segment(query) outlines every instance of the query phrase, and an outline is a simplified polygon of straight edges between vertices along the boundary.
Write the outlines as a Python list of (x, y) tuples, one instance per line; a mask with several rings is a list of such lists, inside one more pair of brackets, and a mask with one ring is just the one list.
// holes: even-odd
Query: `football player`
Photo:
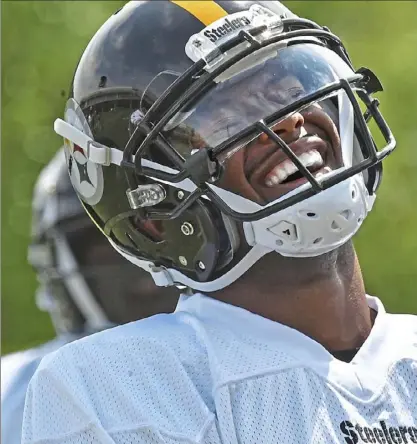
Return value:
[(49, 312), (57, 334), (56, 338), (38, 347), (4, 356), (1, 360), (1, 392), (2, 442), (7, 444), (20, 443), (25, 394), (30, 380), (43, 356), (74, 340), (116, 324), (122, 324), (161, 312), (172, 312), (179, 297), (175, 288), (157, 288), (148, 273), (142, 272), (114, 251), (105, 238), (96, 228), (82, 207), (69, 179), (63, 150), (60, 150), (41, 173), (34, 190), (32, 230), (32, 242), (29, 248), (29, 261), (36, 271), (39, 282), (36, 298), (40, 309)]
[(92, 38), (77, 66), (64, 118), (55, 121), (55, 131), (66, 139), (66, 154), (72, 182), (91, 217), (120, 253), (151, 274), (158, 285), (186, 287), (174, 313), (160, 315), (107, 331), (70, 345), (45, 359), (31, 383), (26, 402), (23, 442), (28, 443), (246, 443), (417, 443), (417, 317), (387, 314), (380, 300), (366, 295), (362, 274), (351, 240), (371, 210), (382, 174), (382, 161), (394, 150), (395, 140), (374, 95), (383, 89), (376, 75), (368, 68), (355, 69), (341, 40), (328, 29), (294, 15), (278, 1), (132, 1), (114, 14)]

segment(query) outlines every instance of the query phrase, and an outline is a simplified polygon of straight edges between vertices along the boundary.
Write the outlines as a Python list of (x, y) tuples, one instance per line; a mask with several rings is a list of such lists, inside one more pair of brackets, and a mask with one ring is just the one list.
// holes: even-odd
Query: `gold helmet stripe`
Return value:
[(212, 0), (205, 0), (199, 1), (195, 0), (187, 1), (181, 1), (171, 0), (171, 2), (181, 7), (194, 16), (205, 25), (207, 26), (219, 19), (224, 17), (229, 14), (218, 4)]

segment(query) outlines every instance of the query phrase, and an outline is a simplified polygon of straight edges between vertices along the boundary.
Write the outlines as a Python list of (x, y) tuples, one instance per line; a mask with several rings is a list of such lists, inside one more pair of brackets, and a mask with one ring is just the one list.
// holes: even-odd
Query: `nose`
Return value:
[(301, 113), (295, 113), (276, 124), (273, 130), (279, 134), (282, 133), (291, 133), (296, 130), (300, 128), (304, 125), (304, 119)]
[[(271, 129), (280, 136), (284, 134), (290, 134), (299, 129), (304, 125), (304, 120), (303, 115), (297, 112), (287, 117), (283, 120), (278, 123)], [(264, 143), (268, 141), (269, 139), (267, 135), (263, 133), (260, 135), (259, 140)]]

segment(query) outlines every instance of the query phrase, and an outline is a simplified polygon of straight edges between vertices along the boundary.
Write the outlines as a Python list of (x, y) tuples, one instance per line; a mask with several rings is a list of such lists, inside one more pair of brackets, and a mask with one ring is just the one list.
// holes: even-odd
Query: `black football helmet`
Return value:
[(94, 225), (83, 208), (72, 186), (68, 176), (64, 153), (62, 148), (41, 173), (34, 189), (32, 228), (32, 242), (29, 247), (28, 258), (36, 273), (40, 285), (36, 295), (39, 308), (49, 312), (58, 334), (68, 333), (83, 334), (103, 329), (116, 324), (121, 324), (162, 312), (172, 312), (175, 308), (178, 297), (177, 290), (172, 288), (163, 289), (156, 287), (148, 273), (143, 272), (119, 255), (109, 244), (106, 239)]
[[(55, 131), (65, 138), (66, 155), (71, 180), (88, 213), (117, 250), (135, 264), (150, 272), (158, 285), (184, 285), (200, 291), (215, 291), (232, 283), (264, 255), (274, 251), (285, 256), (300, 257), (317, 256), (339, 247), (354, 235), (371, 209), (382, 172), (381, 161), (395, 148), (395, 140), (379, 109), (379, 101), (371, 95), (383, 89), (376, 75), (367, 68), (354, 69), (344, 45), (328, 28), (298, 17), (277, 1), (161, 1), (130, 2), (114, 14), (97, 32), (85, 50), (76, 69), (64, 119), (55, 121)], [(295, 126), (289, 131), (283, 129), (289, 122)], [(287, 137), (289, 133), (298, 135), (292, 141)]]

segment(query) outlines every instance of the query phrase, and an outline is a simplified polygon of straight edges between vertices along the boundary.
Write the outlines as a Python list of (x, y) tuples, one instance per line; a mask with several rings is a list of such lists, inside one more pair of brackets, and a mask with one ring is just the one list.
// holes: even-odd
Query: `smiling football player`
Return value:
[(380, 300), (367, 295), (358, 259), (351, 240), (371, 210), (382, 175), (382, 164), (395, 148), (394, 137), (380, 110), (375, 94), (383, 90), (377, 76), (368, 68), (355, 69), (341, 40), (327, 28), (298, 17), (277, 1), (227, 1), (132, 1), (114, 14), (92, 38), (77, 66), (64, 118), (55, 120), (55, 131), (65, 138), (68, 162), (78, 146), (97, 180), (93, 190), (81, 184), (77, 171), (72, 167), (71, 180), (88, 212), (116, 250), (137, 266), (149, 272), (158, 286), (178, 286), (183, 292), (175, 312), (119, 327), (74, 343), (45, 359), (31, 383), (25, 408), (24, 443), (192, 443), (199, 444), (398, 443), (417, 442), (417, 317), (387, 314)]

